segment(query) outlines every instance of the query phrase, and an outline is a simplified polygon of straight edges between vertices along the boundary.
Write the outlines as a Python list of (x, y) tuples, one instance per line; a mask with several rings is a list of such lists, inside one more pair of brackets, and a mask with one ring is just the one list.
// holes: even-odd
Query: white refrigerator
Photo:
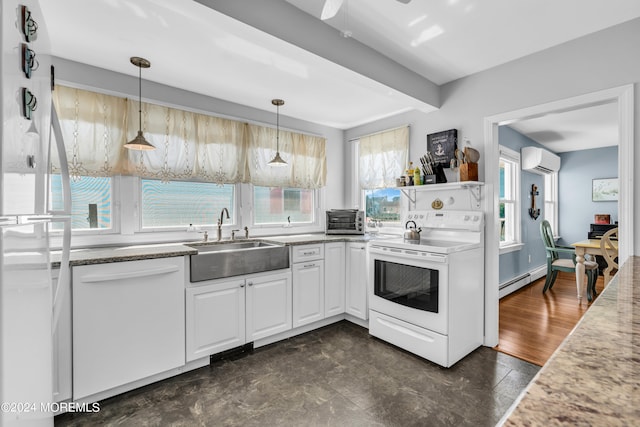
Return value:
[[(53, 426), (52, 383), (52, 333), (55, 329), (63, 296), (61, 292), (67, 290), (68, 286), (52, 287), (50, 235), (53, 231), (63, 236), (62, 263), (59, 278), (60, 283), (69, 283), (68, 257), (70, 238), (70, 199), (68, 174), (62, 140), (51, 102), (53, 72), (46, 26), (37, 0), (1, 0), (1, 39), (2, 53), (0, 91), (1, 98), (0, 227), (0, 426)], [(52, 202), (49, 197), (50, 175), (50, 156), (52, 152), (61, 154), (64, 207), (57, 211), (51, 210)]]

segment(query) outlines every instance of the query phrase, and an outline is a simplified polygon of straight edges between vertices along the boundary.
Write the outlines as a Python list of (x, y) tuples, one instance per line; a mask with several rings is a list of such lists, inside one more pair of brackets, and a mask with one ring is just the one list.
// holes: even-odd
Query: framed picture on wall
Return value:
[(457, 129), (451, 129), (449, 130), (443, 131), (427, 135), (427, 149), (432, 155), (436, 163), (440, 164), (445, 168), (450, 168), (450, 161), (455, 158), (455, 151), (457, 147)]
[(598, 179), (592, 179), (592, 201), (596, 202), (603, 201), (617, 201), (619, 189), (618, 184), (618, 178), (602, 178)]

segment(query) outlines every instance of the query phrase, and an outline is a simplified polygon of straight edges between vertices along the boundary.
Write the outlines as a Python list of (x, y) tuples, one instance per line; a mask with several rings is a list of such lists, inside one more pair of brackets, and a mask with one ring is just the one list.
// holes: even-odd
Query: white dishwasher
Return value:
[(77, 400), (175, 368), (185, 365), (184, 257), (166, 258), (121, 262), (73, 267), (73, 399)]

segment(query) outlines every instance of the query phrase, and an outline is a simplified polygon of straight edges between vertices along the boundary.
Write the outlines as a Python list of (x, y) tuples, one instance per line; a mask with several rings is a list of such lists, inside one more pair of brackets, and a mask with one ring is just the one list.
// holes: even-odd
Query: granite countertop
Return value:
[(566, 425), (577, 426), (621, 426), (640, 425), (640, 315), (640, 256), (629, 259), (621, 268), (617, 275), (587, 311), (579, 323), (525, 390), (501, 424), (507, 426)]
[[(214, 241), (204, 242), (199, 242), (141, 245), (77, 249), (72, 249), (70, 255), (70, 266), (76, 266), (147, 259), (192, 255), (197, 254), (197, 250), (188, 245), (211, 245), (219, 242)], [(326, 235), (322, 233), (304, 234), (258, 237), (249, 240), (270, 242), (287, 245), (298, 245), (335, 242), (366, 242), (373, 240), (390, 237), (390, 235)], [(53, 252), (52, 257), (52, 268), (60, 268), (60, 252)], [(225, 240), (219, 243), (227, 243), (230, 241)]]

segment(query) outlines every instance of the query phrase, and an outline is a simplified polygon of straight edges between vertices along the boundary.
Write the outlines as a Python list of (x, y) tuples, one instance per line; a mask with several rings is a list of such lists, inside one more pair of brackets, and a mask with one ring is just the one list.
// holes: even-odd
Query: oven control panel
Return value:
[(482, 212), (474, 211), (409, 211), (406, 216), (406, 221), (414, 221), (419, 228), (433, 228), (452, 229), (474, 231), (479, 231), (483, 229), (484, 225), (484, 218)]

